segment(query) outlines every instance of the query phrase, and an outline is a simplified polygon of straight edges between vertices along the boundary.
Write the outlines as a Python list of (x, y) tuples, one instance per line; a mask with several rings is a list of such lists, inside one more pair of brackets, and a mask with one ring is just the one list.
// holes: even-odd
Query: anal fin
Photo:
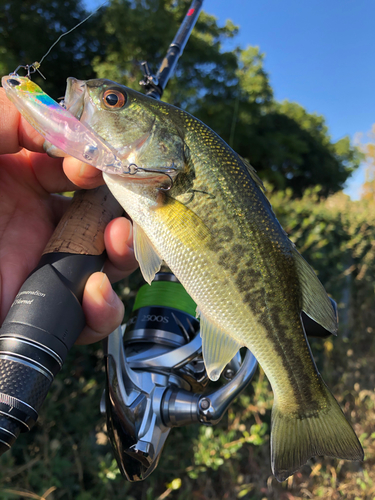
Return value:
[(133, 228), (134, 250), (135, 256), (139, 264), (143, 276), (146, 282), (150, 284), (154, 278), (156, 273), (159, 271), (162, 263), (162, 259), (158, 255), (154, 249), (151, 242), (146, 234), (143, 230), (137, 223), (133, 222)]
[(200, 332), (202, 339), (202, 348), (203, 358), (208, 376), (213, 381), (217, 381), (219, 378), (222, 371), (235, 355), (242, 346), (242, 345), (231, 337), (219, 327), (207, 319), (198, 309), (197, 311), (200, 317)]

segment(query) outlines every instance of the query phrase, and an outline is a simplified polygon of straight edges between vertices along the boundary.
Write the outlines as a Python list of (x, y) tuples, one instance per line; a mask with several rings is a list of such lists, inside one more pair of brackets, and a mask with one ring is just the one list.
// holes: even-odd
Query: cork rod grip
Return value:
[(55, 252), (60, 252), (85, 255), (99, 255), (103, 253), (105, 248), (104, 243), (104, 231), (107, 224), (113, 219), (122, 215), (123, 209), (112, 195), (107, 186), (104, 185), (94, 189), (77, 191), (70, 206), (58, 224), (43, 253), (44, 254)]

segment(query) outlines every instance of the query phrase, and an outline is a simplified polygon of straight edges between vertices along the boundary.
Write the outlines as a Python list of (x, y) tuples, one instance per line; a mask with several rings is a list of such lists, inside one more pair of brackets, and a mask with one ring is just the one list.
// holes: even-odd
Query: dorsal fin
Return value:
[(246, 168), (251, 177), (258, 186), (265, 194), (266, 190), (266, 189), (262, 181), (258, 175), (256, 169), (250, 164), (248, 160), (238, 155), (239, 158)]

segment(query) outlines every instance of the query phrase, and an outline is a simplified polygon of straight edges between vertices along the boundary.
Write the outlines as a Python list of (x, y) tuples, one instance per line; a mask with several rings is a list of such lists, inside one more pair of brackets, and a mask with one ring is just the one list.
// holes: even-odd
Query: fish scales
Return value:
[[(312, 397), (310, 387), (320, 383), (303, 333), (300, 318), (301, 305), (297, 274), (290, 249), (290, 242), (265, 202), (262, 193), (236, 154), (219, 139), (212, 131), (196, 120), (182, 114), (181, 118), (186, 120), (185, 141), (189, 149), (196, 176), (192, 189), (197, 191), (188, 207), (197, 214), (209, 229), (212, 235), (210, 260), (229, 281), (233, 281), (244, 305), (243, 312), (236, 318), (231, 317), (232, 301), (227, 302), (229, 311), (225, 311), (225, 315), (230, 318), (230, 333), (235, 327), (243, 342), (252, 350), (261, 365), (267, 365), (266, 373), (275, 392), (280, 386), (286, 404), (290, 405), (291, 391), (297, 408), (302, 404), (309, 407), (309, 411), (319, 410), (322, 404)], [(294, 374), (286, 379), (281, 376), (277, 358), (281, 360), (286, 371)], [(281, 297), (275, 301), (275, 285), (280, 289)], [(253, 317), (258, 325), (250, 329), (248, 323), (253, 321)], [(227, 296), (227, 285), (223, 282), (223, 293)], [(261, 334), (252, 339), (251, 330)], [(216, 164), (212, 160), (212, 150), (216, 153)], [(273, 369), (268, 368), (271, 357)], [(219, 297), (221, 313), (223, 301)], [(309, 383), (304, 383), (305, 378), (309, 378)], [(289, 394), (284, 394), (289, 385)], [(193, 297), (199, 293), (193, 290)], [(200, 152), (194, 156), (193, 150)], [(300, 333), (300, 338), (296, 337), (296, 332)], [(284, 257), (280, 260), (280, 251)], [(192, 288), (195, 283), (192, 276)], [(223, 239), (220, 234), (227, 234)], [(189, 147), (193, 142), (195, 147)], [(236, 224), (239, 216), (240, 223)]]
[[(191, 115), (165, 103), (158, 102), (109, 80), (92, 80), (85, 82), (69, 78), (65, 100), (66, 106), (81, 122), (82, 136), (95, 140), (104, 155), (110, 152), (125, 165), (137, 164), (136, 175), (104, 175), (104, 179), (115, 196), (133, 220), (135, 253), (146, 281), (150, 282), (164, 259), (198, 305), (197, 311), (200, 315), (204, 361), (210, 378), (216, 380), (224, 367), (242, 345), (251, 349), (266, 373), (274, 393), (271, 440), (271, 461), (273, 473), (280, 482), (297, 470), (312, 456), (325, 455), (352, 460), (363, 460), (363, 451), (352, 429), (316, 369), (303, 329), (300, 316), (302, 310), (326, 329), (335, 334), (337, 327), (334, 311), (327, 295), (315, 274), (294, 247), (276, 219), (253, 169), (210, 129)], [(38, 124), (38, 112), (31, 106), (23, 109), (24, 116)], [(84, 156), (86, 144), (73, 141), (76, 157)], [(16, 98), (16, 90), (8, 86), (7, 95), (19, 104), (21, 94)], [(70, 119), (65, 112), (55, 112), (53, 119)], [(96, 165), (109, 173), (114, 170), (109, 160), (105, 165)], [(99, 143), (91, 129), (107, 143)], [(46, 127), (47, 120), (38, 128)], [(57, 143), (51, 152), (56, 153)]]

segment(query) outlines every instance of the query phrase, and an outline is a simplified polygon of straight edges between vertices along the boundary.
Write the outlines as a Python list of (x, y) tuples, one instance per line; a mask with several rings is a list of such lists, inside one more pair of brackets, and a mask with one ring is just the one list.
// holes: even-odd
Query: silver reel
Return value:
[[(130, 481), (141, 481), (148, 477), (157, 466), (162, 450), (171, 428), (196, 423), (211, 425), (218, 423), (232, 402), (251, 381), (257, 366), (257, 361), (248, 349), (242, 360), (240, 353), (228, 364), (218, 382), (209, 384), (202, 357), (202, 345), (199, 330), (199, 321), (191, 314), (169, 306), (145, 305), (134, 311), (127, 325), (116, 330), (108, 338), (106, 352), (106, 387), (101, 404), (101, 411), (107, 415), (107, 427), (118, 465), (123, 475)], [(153, 283), (161, 281), (179, 285), (174, 275), (169, 273), (158, 273)]]

